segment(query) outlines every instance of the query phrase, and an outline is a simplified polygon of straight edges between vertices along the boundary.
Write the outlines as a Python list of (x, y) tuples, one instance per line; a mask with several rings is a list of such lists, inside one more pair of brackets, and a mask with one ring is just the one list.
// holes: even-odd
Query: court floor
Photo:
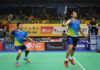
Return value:
[(75, 65), (71, 65), (69, 62), (69, 68), (65, 68), (64, 66), (65, 52), (32, 52), (29, 54), (29, 58), (31, 61), (32, 62), (28, 63), (23, 60), (24, 56), (24, 52), (23, 52), (21, 57), (19, 61), (20, 66), (18, 67), (16, 67), (14, 66), (15, 62), (15, 58), (17, 53), (15, 52), (6, 52), (4, 53), (0, 52), (0, 70), (100, 70), (100, 53), (92, 52), (75, 52), (74, 61), (75, 61)]

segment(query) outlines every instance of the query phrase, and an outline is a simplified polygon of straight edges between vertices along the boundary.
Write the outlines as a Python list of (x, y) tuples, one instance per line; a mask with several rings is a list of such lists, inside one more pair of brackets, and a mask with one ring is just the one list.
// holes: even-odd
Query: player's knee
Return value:
[(73, 50), (71, 49), (73, 48), (68, 48), (69, 51)]
[(17, 53), (20, 55), (21, 55), (21, 52)]
[(68, 50), (72, 50), (73, 46), (69, 46), (68, 49)]
[(20, 56), (22, 52), (20, 51), (18, 51), (18, 53)]

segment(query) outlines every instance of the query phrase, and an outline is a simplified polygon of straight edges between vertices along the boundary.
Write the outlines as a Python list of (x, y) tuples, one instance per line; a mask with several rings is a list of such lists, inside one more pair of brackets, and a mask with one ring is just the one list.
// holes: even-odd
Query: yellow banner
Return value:
[(100, 37), (100, 26), (98, 31), (99, 35)]
[[(62, 32), (65, 30), (67, 34), (68, 27), (62, 27), (61, 24), (22, 24), (23, 30), (25, 30), (28, 34), (28, 36), (62, 36)], [(82, 31), (87, 35), (88, 35), (88, 26), (85, 24), (81, 24)], [(17, 29), (16, 24), (9, 24), (9, 30), (10, 32), (16, 29), (16, 27)], [(80, 36), (81, 36), (80, 32), (79, 35)]]

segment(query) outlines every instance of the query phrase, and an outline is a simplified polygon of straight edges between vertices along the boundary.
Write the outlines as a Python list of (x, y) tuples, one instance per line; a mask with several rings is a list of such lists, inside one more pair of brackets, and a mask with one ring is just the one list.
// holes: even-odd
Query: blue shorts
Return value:
[(15, 46), (16, 50), (23, 50), (28, 48), (24, 45), (20, 46)]
[(75, 37), (67, 36), (68, 45), (73, 45), (75, 48), (77, 45), (77, 43), (79, 38), (77, 37)]

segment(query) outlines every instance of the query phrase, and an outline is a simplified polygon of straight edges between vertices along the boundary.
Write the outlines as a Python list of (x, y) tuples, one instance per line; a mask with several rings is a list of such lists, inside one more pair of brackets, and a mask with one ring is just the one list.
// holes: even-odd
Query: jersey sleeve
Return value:
[(11, 35), (14, 35), (15, 33), (15, 31), (13, 31), (12, 30)]
[(28, 37), (27, 32), (25, 32), (25, 37), (24, 35), (25, 38)]

